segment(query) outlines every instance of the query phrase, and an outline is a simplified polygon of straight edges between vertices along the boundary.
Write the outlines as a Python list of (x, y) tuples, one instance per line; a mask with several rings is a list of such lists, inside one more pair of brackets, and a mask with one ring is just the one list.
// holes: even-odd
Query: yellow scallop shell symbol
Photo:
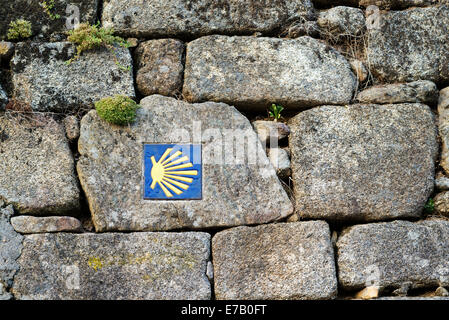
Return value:
[(163, 191), (166, 197), (174, 197), (170, 190), (178, 196), (190, 187), (187, 183), (192, 183), (193, 179), (187, 176), (196, 176), (199, 172), (196, 170), (179, 170), (193, 167), (193, 164), (189, 162), (183, 164), (190, 159), (186, 156), (182, 156), (182, 151), (177, 151), (169, 157), (168, 156), (173, 150), (173, 148), (168, 148), (161, 157), (157, 163), (154, 156), (151, 157), (152, 166), (151, 175), (152, 180), (151, 189), (155, 188), (157, 183)]

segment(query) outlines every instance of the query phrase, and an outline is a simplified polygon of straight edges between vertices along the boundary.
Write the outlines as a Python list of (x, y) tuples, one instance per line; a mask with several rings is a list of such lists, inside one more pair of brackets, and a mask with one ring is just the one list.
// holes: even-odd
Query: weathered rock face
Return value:
[(368, 77), (368, 71), (366, 67), (363, 62), (357, 59), (350, 59), (349, 61), (352, 70), (357, 77), (359, 82), (364, 82)]
[(324, 222), (309, 222), (274, 224), (255, 227), (239, 227), (217, 233), (212, 240), (215, 282), (215, 294), (217, 299), (265, 299), (326, 299), (335, 298), (337, 291), (337, 283), (332, 246), (330, 240), (329, 226)]
[(290, 134), (290, 129), (285, 123), (272, 121), (257, 120), (252, 122), (252, 125), (258, 136), (263, 146), (269, 145), (271, 141), (276, 142), (285, 138)]
[[(6, 39), (10, 22), (20, 19), (24, 19), (30, 21), (32, 25), (33, 36), (39, 38), (61, 38), (67, 30), (66, 27), (66, 19), (72, 15), (72, 10), (68, 9), (68, 5), (75, 6), (79, 8), (79, 16), (82, 21), (93, 24), (97, 16), (98, 0), (72, 0), (69, 2), (65, 0), (55, 0), (53, 8), (52, 7), (48, 14), (42, 4), (43, 1), (29, 0), (14, 0), (16, 1), (1, 0), (0, 11), (0, 15), (2, 19), (0, 22), (0, 39)], [(48, 0), (46, 4), (51, 4)], [(56, 18), (56, 14), (61, 17)]]
[(369, 38), (367, 50), (367, 58), (370, 62), (371, 72), (381, 80), (389, 82), (405, 82), (423, 79), (439, 83), (447, 83), (449, 79), (449, 38), (447, 27), (449, 23), (449, 6), (444, 5), (425, 8), (416, 8), (404, 11), (389, 11), (380, 15), (379, 29), (371, 28), (369, 32)]
[(440, 190), (449, 190), (449, 177), (446, 177), (442, 172), (438, 172), (436, 175), (435, 180), (435, 187)]
[[(12, 286), (12, 281), (19, 267), (18, 263), (16, 261), (19, 257), (21, 253), (23, 236), (14, 231), (14, 230), (10, 223), (10, 219), (14, 212), (12, 206), (4, 208), (0, 208), (0, 296), (4, 296), (3, 299), (9, 298), (11, 296), (6, 293), (6, 288)], [(2, 287), (3, 289), (3, 295), (2, 292)]]
[(449, 218), (449, 193), (448, 191), (437, 194), (434, 199), (434, 205), (436, 213), (440, 214), (444, 216), (448, 216)]
[(268, 32), (290, 21), (301, 18), (308, 20), (313, 17), (313, 6), (310, 0), (270, 0), (261, 2), (256, 0), (242, 2), (238, 0), (205, 0), (195, 1), (173, 0), (162, 0), (152, 1), (150, 6), (139, 0), (104, 0), (102, 20), (106, 27), (112, 27), (120, 34), (128, 36), (144, 37), (165, 36), (176, 36), (180, 35), (191, 36), (207, 35), (213, 33), (226, 34), (230, 33), (247, 34), (254, 32)]
[(396, 221), (388, 223), (367, 224), (354, 226), (344, 230), (337, 243), (338, 251), (338, 259), (339, 281), (344, 289), (357, 289), (371, 285), (382, 287), (398, 288), (406, 284), (412, 288), (445, 286), (449, 285), (449, 221), (443, 220), (426, 220), (415, 223), (404, 221)]
[(75, 141), (79, 137), (80, 133), (80, 126), (78, 118), (75, 116), (71, 115), (64, 118), (64, 125), (66, 136), (71, 142)]
[(383, 9), (404, 9), (410, 7), (415, 7), (431, 5), (437, 4), (439, 2), (443, 2), (440, 0), (359, 0), (359, 5), (362, 6), (367, 7), (371, 5), (375, 5)]
[(351, 99), (355, 88), (356, 80), (346, 59), (336, 51), (319, 41), (309, 37), (287, 40), (271, 38), (207, 36), (188, 43), (187, 52), (183, 93), (187, 100), (194, 102), (209, 101), (220, 101), (257, 110), (263, 110), (274, 102), (293, 108), (303, 108), (309, 106), (328, 104), (347, 104)]
[(36, 215), (45, 214), (63, 215), (72, 213), (79, 209), (79, 191), (74, 169), (74, 161), (65, 136), (64, 129), (51, 118), (42, 116), (29, 120), (0, 112), (0, 195), (8, 204), (12, 204), (19, 213)]
[(66, 61), (73, 57), (75, 53), (75, 47), (66, 41), (58, 43), (18, 43), (12, 63), (14, 94), (14, 98), (29, 105), (33, 111), (69, 112), (82, 107), (91, 107), (94, 102), (102, 98), (118, 94), (134, 97), (132, 62), (131, 56), (128, 50), (120, 47), (114, 49), (114, 53), (108, 49), (100, 49), (83, 53), (81, 57), (67, 66)]
[(286, 178), (291, 175), (291, 164), (288, 153), (285, 149), (277, 148), (270, 148), (268, 151), (268, 156), (269, 158), (271, 163), (275, 169), (278, 176), (283, 179)]
[(184, 67), (183, 64), (183, 57), (185, 49), (184, 43), (178, 40), (170, 39), (162, 39), (158, 40), (152, 40), (140, 43), (135, 53), (137, 65), (137, 70), (136, 81), (139, 92), (146, 96), (154, 94), (159, 94), (169, 96), (173, 96), (182, 92), (182, 84)]
[(448, 87), (441, 90), (440, 92), (438, 105), (439, 123), (439, 132), (441, 139), (442, 143), (442, 147), (440, 164), (443, 168), (447, 175), (449, 172), (449, 87)]
[(14, 228), (16, 232), (23, 234), (43, 233), (60, 232), (80, 232), (82, 229), (81, 223), (78, 219), (71, 217), (44, 217), (22, 216), (17, 216), (12, 218), (11, 219), (11, 224)]
[(210, 284), (206, 276), (206, 268), (210, 253), (210, 235), (205, 233), (179, 233), (83, 234), (79, 235), (59, 233), (60, 234), (45, 234), (25, 236), (22, 253), (18, 262), (21, 268), (14, 278), (13, 293), (17, 299), (84, 299), (88, 300), (149, 299), (157, 300), (166, 299), (183, 299), (187, 300), (210, 299), (211, 295)]
[[(81, 133), (79, 141), (79, 151), (81, 155), (77, 168), (81, 183), (87, 197), (97, 231), (126, 230), (160, 230), (233, 226), (244, 224), (253, 224), (270, 222), (287, 216), (292, 213), (292, 206), (248, 120), (234, 108), (224, 104), (213, 103), (191, 104), (171, 98), (156, 95), (142, 99), (136, 123), (127, 127), (112, 126), (101, 120), (95, 110), (89, 113), (81, 120)], [(202, 200), (143, 200), (142, 169), (143, 143), (172, 144), (191, 144), (202, 144)], [(248, 147), (242, 147), (240, 157), (232, 150), (244, 144), (245, 136), (249, 142)]]
[(357, 100), (364, 103), (376, 103), (380, 104), (397, 103), (422, 103), (430, 105), (436, 105), (438, 101), (438, 96), (439, 94), (437, 86), (431, 81), (420, 80), (408, 83), (378, 85), (364, 90), (357, 95)]
[(370, 105), (324, 106), (305, 111), (294, 117), (289, 124), (292, 131), (289, 138), (292, 159), (292, 174), (296, 204), (296, 211), (301, 217), (340, 220), (371, 221), (404, 217), (418, 217), (434, 188), (434, 164), (438, 150), (437, 135), (433, 114), (428, 106), (420, 104), (400, 104), (396, 105)]
[(320, 12), (317, 19), (318, 26), (320, 27), (323, 34), (332, 37), (355, 36), (360, 35), (364, 32), (366, 28), (365, 15), (361, 9), (342, 6), (337, 6)]

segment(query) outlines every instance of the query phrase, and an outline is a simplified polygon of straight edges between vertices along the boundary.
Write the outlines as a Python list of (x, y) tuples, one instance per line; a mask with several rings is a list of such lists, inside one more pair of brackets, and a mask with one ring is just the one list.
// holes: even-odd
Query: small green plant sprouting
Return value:
[(84, 23), (79, 24), (77, 28), (68, 32), (68, 41), (74, 43), (77, 51), (75, 57), (74, 57), (66, 62), (68, 64), (79, 58), (84, 51), (90, 50), (95, 48), (104, 47), (108, 48), (113, 51), (113, 46), (116, 45), (127, 48), (130, 46), (128, 42), (122, 38), (117, 36), (113, 36), (114, 30), (111, 28), (106, 28), (100, 27), (98, 23), (94, 25), (91, 25)]
[(15, 40), (28, 38), (32, 36), (32, 27), (31, 22), (28, 21), (23, 19), (17, 19), (19, 20), (12, 21), (10, 22), (9, 27), (10, 27), (7, 32), (7, 38), (10, 40)]
[(136, 110), (140, 107), (135, 101), (128, 97), (121, 95), (116, 95), (113, 97), (103, 98), (95, 103), (95, 107), (99, 116), (101, 118), (109, 123), (119, 125), (125, 125), (134, 122), (137, 116)]
[(116, 64), (119, 68), (121, 70), (125, 72), (131, 71), (131, 67), (130, 65), (128, 66), (127, 67), (121, 64), (117, 61), (115, 62)]
[(58, 14), (53, 13), (55, 5), (55, 0), (50, 0), (46, 1), (41, 1), (41, 5), (44, 9), (44, 10), (50, 18), (51, 20), (55, 20), (60, 18), (60, 15)]
[(284, 109), (285, 108), (280, 105), (272, 104), (268, 112), (270, 117), (275, 119), (274, 120), (276, 123), (281, 117), (281, 113)]
[(432, 214), (435, 210), (435, 205), (434, 200), (433, 198), (429, 198), (427, 202), (424, 207), (424, 209), (425, 213), (430, 214)]

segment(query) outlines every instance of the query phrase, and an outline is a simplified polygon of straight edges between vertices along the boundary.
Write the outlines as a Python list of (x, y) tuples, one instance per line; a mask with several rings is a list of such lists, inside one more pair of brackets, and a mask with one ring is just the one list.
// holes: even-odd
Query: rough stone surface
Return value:
[(287, 124), (281, 122), (269, 121), (260, 120), (252, 121), (252, 125), (258, 136), (263, 146), (269, 145), (270, 141), (277, 142), (287, 137), (290, 133), (290, 129)]
[(351, 68), (355, 75), (357, 76), (358, 80), (360, 83), (365, 81), (368, 77), (368, 71), (363, 62), (359, 60), (355, 59), (351, 59), (349, 60), (351, 67)]
[(14, 98), (27, 104), (35, 111), (67, 112), (82, 107), (91, 107), (94, 102), (102, 98), (118, 94), (134, 97), (132, 62), (129, 50), (119, 47), (114, 49), (114, 53), (108, 49), (104, 48), (83, 53), (81, 57), (67, 66), (66, 61), (73, 57), (75, 52), (75, 47), (66, 41), (57, 43), (21, 43), (17, 44), (15, 55), (12, 62), (14, 93)]
[(127, 299), (172, 300), (183, 299), (187, 300), (210, 299), (211, 295), (210, 284), (206, 276), (206, 268), (210, 254), (210, 235), (206, 233), (140, 233), (120, 234), (116, 233), (102, 234), (77, 234), (58, 233), (54, 234), (29, 235), (24, 238), (22, 255), (18, 261), (20, 269), (14, 280), (13, 293), (17, 299), (36, 299), (53, 300), (57, 299), (116, 300)]
[(405, 283), (412, 288), (447, 286), (449, 282), (449, 221), (436, 219), (422, 221), (414, 223), (405, 221), (359, 225), (354, 226), (345, 230), (338, 240), (337, 245), (338, 250), (337, 259), (339, 274), (339, 284), (346, 289), (357, 289), (365, 287), (368, 282), (383, 288), (399, 288)]
[(70, 115), (72, 116), (67, 116), (64, 120), (64, 124), (66, 135), (66, 136), (69, 140), (70, 141), (74, 141), (79, 138), (80, 132), (80, 126), (78, 118), (76, 116)]
[(436, 175), (435, 181), (435, 185), (438, 190), (449, 190), (449, 178), (445, 176), (442, 172), (438, 172)]
[(289, 138), (291, 151), (292, 173), (296, 203), (296, 211), (301, 217), (337, 220), (372, 221), (405, 217), (419, 217), (423, 208), (434, 188), (434, 164), (438, 151), (437, 134), (433, 114), (428, 106), (420, 104), (398, 104), (396, 105), (370, 105), (324, 106), (305, 111), (293, 118), (289, 124), (292, 131)]
[(285, 149), (277, 148), (270, 148), (268, 151), (268, 156), (270, 160), (271, 163), (275, 169), (278, 176), (283, 179), (286, 178), (291, 175), (291, 165), (289, 157), (287, 152)]
[[(293, 208), (248, 120), (234, 108), (224, 104), (213, 103), (191, 104), (171, 98), (155, 95), (142, 99), (136, 123), (126, 128), (112, 126), (101, 120), (95, 110), (89, 113), (81, 120), (81, 135), (79, 141), (79, 151), (81, 155), (77, 168), (81, 183), (87, 197), (97, 231), (126, 230), (164, 230), (186, 228), (220, 227), (264, 223), (283, 218), (292, 213)], [(177, 201), (155, 200), (143, 200), (142, 179), (142, 143), (176, 144), (191, 143), (202, 143), (203, 154), (202, 177), (203, 192), (202, 200)], [(246, 155), (252, 155), (248, 160), (234, 156), (233, 147), (245, 145), (241, 150)], [(249, 142), (249, 148), (242, 141), (246, 136)]]
[(80, 232), (82, 229), (81, 223), (78, 219), (71, 217), (44, 217), (22, 216), (17, 216), (12, 218), (11, 219), (11, 223), (14, 228), (16, 232), (23, 234), (43, 233), (60, 232)]
[(12, 295), (8, 292), (7, 293), (6, 289), (2, 283), (0, 281), (0, 301), (10, 300), (12, 299)]
[(362, 6), (367, 7), (371, 5), (375, 5), (383, 9), (404, 9), (410, 7), (415, 7), (433, 5), (446, 0), (438, 0), (360, 0), (358, 5)]
[(0, 84), (0, 112), (5, 110), (5, 108), (8, 102), (8, 98), (5, 91), (4, 92)]
[(365, 288), (357, 293), (355, 297), (357, 299), (367, 300), (377, 298), (379, 295), (379, 287), (375, 286), (370, 286), (366, 288)]
[(337, 292), (337, 282), (334, 262), (333, 249), (331, 244), (329, 227), (324, 221), (275, 224), (253, 227), (239, 227), (223, 231), (216, 234), (212, 241), (215, 281), (215, 298), (228, 300), (241, 299), (263, 300), (270, 299), (330, 299), (335, 297)]
[(415, 8), (403, 11), (388, 11), (380, 15), (380, 23), (379, 28), (370, 28), (367, 52), (367, 58), (370, 62), (371, 72), (383, 82), (408, 82), (423, 79), (439, 83), (449, 83), (449, 34), (446, 29), (449, 24), (449, 5), (444, 5), (425, 8)]
[(291, 40), (271, 38), (208, 36), (193, 41), (188, 44), (187, 52), (183, 93), (186, 99), (193, 102), (210, 101), (223, 102), (241, 107), (263, 111), (273, 103), (278, 103), (291, 109), (297, 109), (315, 105), (330, 104), (347, 104), (351, 99), (355, 89), (356, 79), (347, 60), (339, 53), (318, 40), (306, 36)]
[(448, 87), (441, 90), (440, 92), (438, 105), (439, 125), (439, 133), (441, 138), (442, 146), (440, 165), (442, 166), (446, 174), (449, 174), (449, 87)]
[(140, 43), (135, 53), (137, 68), (136, 82), (139, 92), (146, 96), (154, 94), (159, 94), (169, 96), (173, 96), (182, 92), (182, 84), (184, 67), (183, 64), (183, 57), (185, 49), (184, 43), (178, 40), (170, 39), (161, 39), (159, 40), (152, 40)]
[(408, 83), (394, 84), (377, 85), (364, 90), (357, 95), (357, 100), (364, 103), (376, 103), (380, 104), (399, 103), (424, 103), (432, 106), (437, 104), (439, 92), (437, 86), (431, 81), (420, 80)]
[(6, 203), (13, 204), (18, 213), (36, 215), (45, 214), (64, 215), (79, 210), (79, 191), (74, 169), (74, 161), (66, 139), (63, 127), (50, 118), (43, 116), (37, 116), (32, 120), (12, 115), (8, 113), (0, 113), (0, 198), (4, 199)]
[[(4, 296), (4, 300), (10, 295), (6, 293), (6, 288), (11, 286), (14, 277), (19, 266), (16, 261), (21, 254), (23, 237), (14, 230), (10, 223), (10, 219), (14, 212), (12, 206), (9, 206), (5, 208), (0, 208), (0, 296)], [(2, 294), (2, 287), (4, 292)]]
[(297, 38), (302, 36), (319, 37), (319, 29), (318, 25), (316, 21), (296, 21), (284, 29), (284, 34), (289, 38)]
[(196, 1), (174, 0), (160, 0), (152, 1), (150, 5), (146, 5), (140, 0), (105, 0), (103, 8), (102, 21), (106, 27), (112, 27), (121, 35), (150, 38), (157, 36), (197, 36), (215, 33), (222, 34), (249, 34), (255, 32), (269, 32), (293, 20), (301, 18), (308, 20), (313, 18), (313, 6), (310, 0), (269, 0), (261, 2), (257, 0), (246, 1), (234, 0), (202, 0)]
[[(24, 19), (30, 21), (32, 25), (33, 38), (45, 39), (52, 38), (52, 39), (65, 38), (66, 26), (66, 17), (73, 15), (66, 12), (68, 4), (78, 7), (79, 11), (79, 15), (81, 22), (94, 23), (97, 15), (98, 0), (70, 0), (70, 2), (63, 0), (55, 0), (53, 9), (50, 11), (54, 15), (60, 15), (59, 19), (54, 18), (52, 19), (42, 6), (43, 1), (31, 0), (0, 0), (0, 17), (3, 17), (0, 21), (0, 40), (6, 39), (10, 22), (20, 19)], [(47, 1), (48, 5), (51, 2)]]
[(357, 36), (362, 34), (366, 28), (365, 16), (362, 10), (357, 8), (342, 6), (338, 6), (327, 10), (321, 11), (318, 15), (317, 22), (321, 32), (325, 35), (338, 38), (345, 36)]
[(445, 191), (436, 195), (434, 198), (434, 206), (436, 213), (449, 217), (449, 192)]

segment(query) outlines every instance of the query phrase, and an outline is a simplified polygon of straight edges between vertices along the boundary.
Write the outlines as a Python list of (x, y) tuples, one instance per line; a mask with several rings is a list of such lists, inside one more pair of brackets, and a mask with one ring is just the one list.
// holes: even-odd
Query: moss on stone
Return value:
[(9, 40), (16, 40), (28, 38), (32, 36), (32, 29), (31, 22), (28, 21), (23, 19), (17, 19), (19, 20), (12, 21), (9, 25), (10, 28), (8, 29), (7, 36)]
[(125, 125), (134, 122), (137, 116), (136, 111), (140, 107), (135, 101), (128, 97), (120, 95), (115, 96), (102, 99), (95, 103), (95, 107), (99, 116), (101, 118), (109, 123), (119, 125)]

